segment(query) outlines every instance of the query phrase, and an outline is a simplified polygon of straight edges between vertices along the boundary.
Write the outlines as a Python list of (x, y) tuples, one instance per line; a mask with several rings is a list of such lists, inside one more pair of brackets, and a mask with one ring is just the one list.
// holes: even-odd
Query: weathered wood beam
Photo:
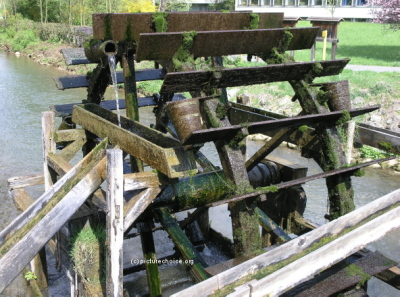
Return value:
[(95, 104), (87, 104), (79, 106), (74, 106), (73, 121), (99, 137), (108, 137), (110, 142), (116, 145), (119, 145), (122, 150), (137, 158), (171, 178), (186, 176), (197, 171), (195, 164), (193, 153), (184, 149), (177, 140), (153, 129), (147, 127), (135, 121), (130, 120), (121, 116), (121, 127), (118, 126), (117, 115)]
[[(5, 228), (0, 232), (0, 245), (4, 244), (5, 240), (10, 237), (14, 233), (23, 227), (34, 217), (39, 213), (48, 202), (52, 199), (54, 194), (60, 191), (64, 188), (66, 184), (71, 182), (71, 180), (75, 178), (75, 176), (85, 168), (89, 166), (93, 161), (95, 157), (92, 152), (79, 162), (61, 178), (47, 191), (41, 196), (25, 211), (17, 217)], [(107, 138), (98, 145), (99, 151), (107, 145)]]
[[(283, 13), (255, 13), (258, 17), (258, 22), (252, 26), (251, 23), (254, 17), (248, 12), (223, 13), (219, 12), (196, 12), (196, 14), (189, 12), (178, 12), (180, 13), (169, 12), (165, 18), (167, 25), (167, 32), (201, 31), (220, 30), (241, 30), (245, 28), (259, 29), (274, 28), (282, 28), (283, 20)], [(135, 41), (139, 41), (139, 33), (156, 33), (153, 18), (153, 13), (127, 14), (93, 14), (93, 39), (111, 39), (115, 41), (126, 41), (128, 35)]]
[[(230, 284), (242, 278), (255, 273), (275, 263), (286, 260), (308, 249), (327, 235), (336, 236), (353, 227), (363, 223), (375, 214), (385, 211), (400, 203), (400, 189), (399, 189), (373, 201), (370, 203), (359, 208), (354, 211), (294, 239), (280, 246), (217, 275), (189, 288), (172, 295), (172, 297), (190, 296), (199, 292), (206, 296), (211, 294), (216, 290), (221, 289)], [(386, 216), (379, 216), (379, 222), (373, 221), (363, 225), (363, 228), (356, 232), (356, 234), (366, 237), (352, 241), (351, 239), (355, 232), (346, 233), (345, 238), (346, 243), (340, 242), (341, 248), (347, 245), (347, 239), (357, 245), (357, 248), (347, 246), (345, 254), (352, 254), (358, 249), (366, 244), (381, 237), (395, 225), (399, 226), (398, 213), (400, 209), (398, 206), (394, 211)], [(325, 248), (324, 252), (321, 256), (320, 263), (327, 263), (330, 259), (325, 261), (324, 257), (328, 255), (338, 255), (337, 249), (330, 249)], [(292, 277), (283, 276), (280, 282), (286, 282)], [(301, 270), (308, 266), (307, 262), (303, 267), (298, 263), (297, 269)], [(376, 228), (380, 230), (370, 231)], [(336, 244), (337, 240), (331, 242)], [(267, 291), (263, 291), (265, 296)]]
[(154, 227), (154, 222), (151, 220), (144, 222), (138, 222), (136, 225), (141, 238), (142, 248), (144, 258), (148, 284), (149, 288), (149, 292), (151, 297), (157, 297), (162, 295), (161, 285), (156, 253), (153, 235), (152, 227)]
[(259, 163), (274, 150), (284, 141), (287, 139), (288, 133), (289, 135), (294, 132), (294, 128), (284, 128), (276, 133), (274, 136), (255, 153), (247, 160), (245, 164), (247, 171), (249, 171), (252, 169)]
[(256, 211), (257, 213), (259, 218), (259, 222), (260, 224), (265, 230), (273, 232), (279, 242), (285, 242), (291, 240), (291, 238), (270, 218), (259, 208), (257, 206)]
[(64, 160), (69, 161), (75, 156), (78, 151), (82, 149), (83, 145), (85, 145), (86, 141), (86, 135), (85, 137), (79, 138), (66, 146), (59, 154), (61, 158), (66, 159)]
[(250, 285), (252, 296), (265, 296), (265, 294), (272, 296), (278, 296), (287, 290), (302, 282), (322, 270), (327, 268), (351, 255), (355, 252), (363, 248), (368, 244), (377, 240), (389, 232), (400, 226), (400, 206), (392, 210), (354, 230), (328, 244), (290, 264), (270, 275)]
[[(134, 52), (132, 48), (122, 55), (122, 63), (124, 79), (124, 85), (126, 108), (126, 114), (128, 118), (139, 122), (139, 105), (136, 86), (135, 68), (134, 59)], [(130, 163), (132, 172), (136, 172), (143, 171), (143, 162), (133, 156), (130, 156)]]
[[(56, 133), (56, 139), (55, 139), (57, 143), (74, 141), (80, 139), (86, 139), (86, 135), (84, 130), (82, 129), (68, 129), (64, 130), (57, 130)], [(57, 114), (54, 115), (57, 116)], [(71, 110), (72, 112), (72, 107)]]
[(183, 258), (189, 262), (190, 262), (189, 268), (194, 277), (197, 282), (201, 282), (209, 277), (207, 273), (203, 269), (208, 266), (196, 249), (179, 226), (177, 222), (169, 213), (165, 208), (160, 208), (155, 210), (162, 225), (173, 241), (175, 245), (181, 253)]
[(148, 171), (142, 172), (134, 173), (124, 174), (124, 191), (129, 191), (155, 187), (164, 186), (169, 184), (169, 180), (164, 176), (158, 173)]
[(84, 51), (84, 48), (65, 48), (67, 49), (62, 49), (59, 51), (63, 54), (66, 65), (74, 65), (89, 64), (91, 63), (87, 58)]
[[(100, 185), (105, 177), (105, 167), (106, 159), (99, 148), (95, 158), (87, 167), (69, 179), (57, 182), (54, 186), (60, 186), (64, 188), (54, 194), (53, 188), (50, 188), (45, 194), (50, 195), (51, 200), (29, 223), (18, 231), (3, 244), (0, 249), (0, 278), (2, 281), (0, 284), (0, 292), (2, 292), (49, 240), (68, 220), (79, 208), (84, 202)], [(63, 189), (72, 189), (68, 192)], [(27, 210), (31, 209), (33, 205)]]
[(7, 180), (9, 189), (15, 189), (27, 187), (37, 185), (44, 184), (44, 174), (42, 173), (38, 173), (40, 174), (36, 174), (24, 176), (14, 177), (10, 178)]
[[(196, 58), (201, 57), (224, 56), (228, 55), (249, 54), (255, 55), (271, 51), (275, 47), (279, 46), (287, 30), (282, 28), (277, 29), (240, 30), (218, 31), (196, 31), (196, 35), (193, 39), (193, 44), (189, 51)], [(147, 60), (155, 60), (172, 59), (178, 50), (182, 43), (184, 32), (172, 32), (170, 33), (142, 33), (141, 32), (135, 57), (136, 61)], [(310, 28), (294, 28), (289, 31), (293, 36), (287, 50), (298, 50), (311, 48), (319, 29), (317, 26)], [(221, 40), (225, 41), (222, 44)]]
[(51, 153), (53, 154), (49, 154), (47, 158), (48, 166), (52, 168), (59, 176), (62, 176), (67, 172), (72, 169), (73, 166), (66, 160), (59, 155), (55, 154)]
[[(217, 72), (211, 71), (172, 72), (166, 75), (161, 88), (160, 93), (176, 93), (181, 92), (209, 90), (215, 88), (222, 88), (258, 84), (262, 84), (274, 82), (304, 79), (315, 67), (315, 63), (311, 62), (304, 62), (300, 63), (274, 64), (273, 65), (253, 67), (237, 68), (223, 69)], [(349, 59), (341, 59), (343, 60), (320, 61), (321, 69), (317, 76), (319, 77), (337, 75), (342, 71), (349, 61)]]
[(124, 232), (128, 230), (135, 221), (146, 209), (158, 195), (161, 191), (161, 188), (157, 187), (152, 188), (148, 188), (144, 190), (130, 199), (124, 206), (123, 210), (124, 214)]
[[(209, 141), (214, 141), (216, 140), (233, 138), (236, 134), (244, 128), (247, 128), (249, 134), (266, 133), (275, 130), (286, 128), (298, 127), (304, 125), (311, 125), (323, 122), (328, 124), (332, 122), (332, 125), (343, 117), (343, 111), (335, 111), (333, 112), (329, 112), (318, 114), (311, 114), (302, 116), (271, 120), (251, 123), (244, 125), (230, 125), (232, 126), (213, 128), (193, 131), (191, 135), (185, 139), (184, 145), (203, 143)], [(380, 108), (380, 106), (370, 106), (372, 107), (361, 108), (349, 110), (348, 112), (351, 117), (355, 117), (375, 110)], [(284, 134), (286, 132), (282, 131), (276, 133), (279, 135)], [(277, 136), (278, 140), (284, 136)]]
[[(57, 89), (62, 90), (74, 88), (82, 88), (90, 86), (90, 82), (86, 75), (69, 75), (67, 76), (55, 77), (53, 78), (55, 82)], [(143, 81), (156, 80), (162, 80), (165, 74), (162, 69), (145, 69), (141, 70), (135, 70), (136, 78), (137, 82)], [(122, 72), (117, 71), (117, 83), (119, 84), (124, 83), (124, 77)], [(108, 81), (105, 81), (106, 88), (112, 82)]]
[[(321, 296), (333, 296), (351, 288), (357, 285), (361, 286), (366, 283), (369, 278), (382, 271), (396, 264), (397, 263), (387, 258), (378, 252), (369, 252), (368, 254), (358, 259), (352, 263), (343, 263), (341, 267), (338, 272), (334, 267), (316, 276), (308, 282), (299, 285), (300, 289), (296, 287), (286, 293), (290, 296), (291, 293), (297, 297)], [(308, 286), (305, 288), (302, 286)]]
[(109, 149), (107, 152), (107, 182), (108, 186), (107, 191), (107, 203), (108, 207), (107, 218), (107, 258), (106, 265), (107, 269), (106, 276), (106, 296), (121, 297), (123, 296), (123, 223), (123, 204), (124, 200), (123, 195), (123, 155), (121, 150), (117, 149)]
[[(231, 214), (234, 245), (234, 253), (236, 257), (249, 254), (261, 248), (261, 239), (260, 235), (257, 215), (254, 210), (256, 205), (255, 199), (250, 199), (246, 201), (233, 202), (229, 204), (229, 210)], [(214, 142), (218, 152), (225, 175), (233, 187), (232, 191), (236, 194), (242, 194), (246, 189), (251, 188), (250, 183), (244, 163), (244, 156), (237, 142), (235, 147), (229, 144), (230, 139), (222, 138), (217, 138), (220, 139)], [(222, 119), (217, 113), (218, 108), (225, 106), (217, 99), (210, 99), (203, 103), (204, 113), (207, 115), (209, 124), (213, 127), (230, 127), (230, 123), (226, 116)]]
[(396, 154), (400, 154), (400, 133), (392, 131), (385, 129), (377, 128), (369, 125), (363, 124), (358, 124), (356, 130), (357, 130), (355, 142), (367, 145)]
[[(347, 174), (352, 175), (350, 174), (362, 168), (378, 163), (384, 162), (396, 158), (394, 157), (388, 157), (388, 158), (376, 160), (353, 166), (340, 169), (332, 170), (310, 176), (305, 177), (294, 180), (283, 182), (275, 185), (278, 189), (282, 189), (293, 186), (301, 184), (314, 180), (342, 174)], [(269, 193), (271, 188), (266, 187), (259, 190), (246, 194), (239, 196), (205, 204), (204, 206), (209, 207), (213, 207), (227, 203), (241, 200)], [(191, 207), (187, 207), (188, 209)]]

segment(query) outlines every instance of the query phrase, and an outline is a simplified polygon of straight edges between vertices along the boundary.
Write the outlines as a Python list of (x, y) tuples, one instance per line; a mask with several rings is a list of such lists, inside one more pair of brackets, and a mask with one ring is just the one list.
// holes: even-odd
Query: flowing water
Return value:
[(116, 64), (116, 60), (115, 55), (108, 55), (108, 58), (111, 75), (113, 86), (114, 94), (114, 98), (116, 102), (117, 112), (118, 125), (121, 127), (120, 119), (121, 113), (119, 106), (119, 99), (117, 81)]
[[(26, 58), (0, 51), (0, 122), (2, 133), (0, 151), (0, 231), (19, 213), (7, 193), (7, 179), (14, 176), (19, 176), (42, 172), (41, 123), (41, 112), (48, 110), (49, 105), (78, 102), (86, 98), (86, 90), (67, 90), (62, 92), (57, 90), (52, 79), (55, 76), (62, 76), (66, 73), (38, 64)], [(400, 177), (389, 171), (367, 169), (365, 177), (353, 177), (353, 185), (355, 189), (355, 200), (356, 206), (361, 206), (400, 187)], [(316, 180), (304, 185), (308, 200), (305, 216), (321, 225), (325, 222), (323, 217), (326, 212), (327, 198), (326, 188), (323, 180)], [(400, 262), (400, 253), (399, 246), (400, 230), (396, 230), (370, 246), (377, 249), (394, 260)], [(308, 167), (308, 175), (320, 172), (319, 167), (311, 160), (301, 158), (297, 151), (282, 147), (273, 153), (291, 161)], [(226, 208), (220, 207), (211, 210), (212, 226), (229, 236), (230, 228), (229, 218)], [(398, 291), (391, 288), (376, 279), (371, 279), (368, 292), (371, 296), (388, 297), (399, 296)], [(179, 276), (181, 282), (190, 283), (190, 279), (180, 267), (166, 266), (161, 269), (164, 283), (172, 284), (176, 282), (175, 276)], [(51, 276), (51, 296), (70, 296), (66, 278), (54, 272)], [(27, 296), (23, 279), (19, 278), (0, 296)], [(140, 283), (145, 284), (145, 276), (139, 274), (136, 278), (127, 278), (127, 285), (131, 292), (140, 290)], [(141, 118), (148, 126), (152, 121), (152, 108), (148, 107), (141, 110)], [(158, 248), (172, 248), (168, 238), (164, 238), (160, 231), (156, 238), (159, 242)], [(136, 246), (130, 240), (125, 243), (127, 254), (126, 261), (130, 261), (132, 257), (128, 253), (133, 250), (140, 250), (140, 246)], [(216, 252), (210, 247), (206, 247), (203, 254), (207, 261), (213, 261), (213, 256)], [(217, 154), (210, 144), (203, 148), (204, 152), (210, 154), (212, 159), (218, 159)], [(28, 193), (36, 198), (43, 193), (43, 187), (39, 186)], [(264, 143), (254, 142), (249, 144), (249, 155)], [(106, 93), (110, 98), (114, 95)], [(162, 256), (162, 250), (158, 253)]]

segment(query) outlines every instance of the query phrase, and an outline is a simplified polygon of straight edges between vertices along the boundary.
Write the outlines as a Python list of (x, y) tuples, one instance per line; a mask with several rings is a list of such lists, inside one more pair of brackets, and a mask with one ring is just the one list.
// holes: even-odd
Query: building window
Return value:
[(298, 6), (308, 6), (308, 0), (298, 0)]
[(253, 6), (258, 6), (258, 0), (250, 0), (250, 5)]
[(296, 4), (295, 5), (296, 1), (297, 0), (286, 0), (286, 6), (295, 6)]
[(341, 6), (351, 6), (352, 4), (352, 0), (342, 0)]
[(261, 0), (262, 5), (267, 6), (271, 6), (271, 0)]
[(323, 6), (325, 1), (321, 0), (312, 0), (312, 6)]
[(247, 5), (247, 0), (241, 0), (240, 3), (241, 6), (247, 6), (248, 4)]
[(273, 0), (273, 6), (283, 6), (283, 0)]

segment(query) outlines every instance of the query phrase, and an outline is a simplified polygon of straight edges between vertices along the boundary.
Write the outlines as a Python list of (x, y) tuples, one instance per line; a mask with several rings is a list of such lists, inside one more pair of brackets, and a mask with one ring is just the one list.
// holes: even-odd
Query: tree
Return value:
[(396, 30), (400, 30), (400, 0), (373, 0), (373, 5), (377, 7), (372, 10), (374, 17), (374, 22), (379, 23), (388, 24), (391, 29)]
[(137, 13), (150, 12), (155, 12), (156, 8), (152, 0), (139, 0), (133, 1), (125, 0), (127, 1), (123, 1), (123, 12)]

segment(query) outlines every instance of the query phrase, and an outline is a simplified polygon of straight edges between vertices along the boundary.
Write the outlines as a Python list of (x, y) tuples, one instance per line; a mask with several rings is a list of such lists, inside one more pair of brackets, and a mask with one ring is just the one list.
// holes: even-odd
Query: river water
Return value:
[[(0, 123), (2, 134), (0, 149), (0, 231), (19, 213), (8, 196), (7, 179), (14, 176), (19, 176), (42, 172), (41, 123), (41, 112), (48, 110), (49, 105), (78, 102), (86, 97), (86, 90), (73, 90), (61, 91), (57, 90), (53, 81), (53, 76), (62, 76), (66, 74), (53, 68), (40, 65), (24, 57), (16, 57), (15, 55), (0, 51)], [(360, 178), (353, 178), (353, 185), (355, 189), (355, 200), (356, 206), (361, 206), (400, 187), (400, 176), (388, 171), (373, 169), (368, 169), (365, 176)], [(326, 212), (326, 188), (323, 180), (318, 180), (304, 185), (308, 200), (305, 216), (319, 224), (325, 223), (323, 216)], [(399, 246), (400, 230), (396, 230), (370, 246), (377, 249), (394, 260), (400, 262), (400, 253)], [(308, 167), (308, 175), (320, 172), (318, 166), (311, 160), (301, 158), (296, 150), (281, 148), (275, 154), (292, 161)], [(385, 285), (376, 279), (372, 279), (369, 284), (369, 296), (400, 296), (399, 292)], [(19, 278), (0, 296), (27, 296), (23, 285), (24, 281)], [(37, 198), (43, 191), (43, 187), (37, 187), (28, 193)], [(212, 224), (217, 228), (228, 230), (230, 226), (214, 220)], [(263, 142), (253, 142), (248, 150), (253, 151)], [(68, 291), (49, 294), (55, 296), (68, 296)], [(213, 209), (214, 213), (221, 213), (222, 209)]]

